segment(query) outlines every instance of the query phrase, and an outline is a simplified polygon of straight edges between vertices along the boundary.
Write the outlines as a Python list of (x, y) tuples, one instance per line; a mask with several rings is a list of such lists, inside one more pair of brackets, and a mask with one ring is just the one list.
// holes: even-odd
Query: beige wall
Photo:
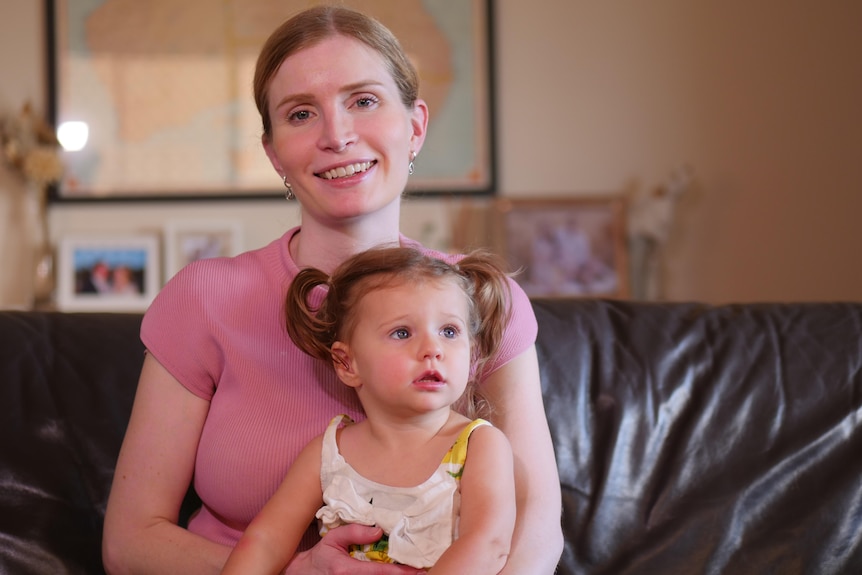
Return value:
[[(862, 267), (856, 263), (856, 252), (862, 245), (862, 226), (855, 221), (862, 210), (862, 89), (862, 3), (852, 0), (765, 2), (668, 0), (595, 2), (588, 0), (497, 0), (497, 98), (500, 195), (511, 196), (610, 193), (655, 187), (684, 161), (694, 167), (695, 185), (681, 203), (669, 248), (665, 295), (673, 300), (732, 301), (862, 299)], [(236, 216), (245, 222), (245, 247), (261, 245), (297, 221), (297, 213), (281, 201), (235, 203), (62, 205), (51, 208), (52, 235), (99, 229), (159, 228), (168, 218)], [(41, 3), (1, 1), (0, 8), (0, 108), (15, 106), (29, 96), (44, 110)], [(427, 237), (429, 225), (436, 226), (435, 239), (445, 242), (447, 231), (441, 231), (454, 208), (451, 201), (407, 206), (404, 227), (409, 234)], [(17, 183), (0, 169), (0, 197)], [(6, 276), (10, 256), (0, 266)]]
[(674, 165), (687, 160), (695, 170), (698, 186), (684, 202), (671, 247), (667, 295), (671, 298), (714, 301), (773, 300), (862, 299), (862, 267), (854, 262), (862, 244), (862, 228), (857, 221), (862, 203), (862, 3), (842, 0), (826, 2), (750, 2), (745, 0), (690, 2), (686, 0), (520, 2), (515, 0), (499, 2), (501, 176), (506, 194), (600, 190), (625, 187), (630, 180), (651, 187)]

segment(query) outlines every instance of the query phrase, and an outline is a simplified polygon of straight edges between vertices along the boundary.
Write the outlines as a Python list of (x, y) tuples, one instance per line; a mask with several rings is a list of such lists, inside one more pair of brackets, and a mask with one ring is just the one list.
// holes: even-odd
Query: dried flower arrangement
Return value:
[(63, 173), (63, 165), (59, 156), (59, 143), (51, 126), (35, 114), (30, 103), (26, 102), (17, 115), (0, 115), (0, 150), (6, 163), (21, 175), (27, 182), (36, 184), (41, 187), (59, 180)]

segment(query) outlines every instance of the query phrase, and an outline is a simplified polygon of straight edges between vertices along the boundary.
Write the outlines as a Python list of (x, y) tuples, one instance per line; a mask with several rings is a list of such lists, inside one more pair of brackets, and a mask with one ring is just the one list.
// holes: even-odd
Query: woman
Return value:
[[(428, 108), (419, 97), (415, 72), (392, 34), (372, 19), (343, 8), (317, 7), (297, 15), (274, 32), (261, 51), (255, 75), (255, 99), (263, 121), (262, 145), (286, 189), (286, 196), (301, 204), (302, 224), (268, 246), (230, 259), (210, 259), (193, 263), (171, 280), (147, 312), (141, 330), (147, 352), (128, 429), (119, 457), (106, 515), (103, 556), (110, 573), (218, 573), (243, 530), (273, 493), (301, 448), (324, 429), (332, 414), (363, 418), (356, 396), (343, 390), (332, 370), (304, 355), (290, 340), (280, 318), (287, 287), (301, 268), (314, 267), (330, 273), (352, 254), (383, 244), (417, 245), (398, 233), (401, 195), (427, 132)], [(536, 323), (526, 295), (513, 283), (513, 314), (497, 362), (483, 382), (484, 394), (495, 410), (491, 421), (508, 436), (514, 455), (518, 515), (509, 560), (503, 573), (552, 573), (562, 549), (559, 484), (542, 402), (535, 349)], [(331, 531), (317, 543), (312, 532), (285, 573), (416, 573), (411, 567), (360, 563), (348, 556), (347, 547), (379, 540), (380, 529), (349, 524)], [(177, 525), (180, 504), (192, 479), (204, 504), (185, 530)]]

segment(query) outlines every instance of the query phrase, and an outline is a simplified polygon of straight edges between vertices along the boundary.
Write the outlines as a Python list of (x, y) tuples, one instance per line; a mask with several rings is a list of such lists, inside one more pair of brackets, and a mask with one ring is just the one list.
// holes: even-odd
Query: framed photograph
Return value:
[(617, 197), (574, 198), (558, 198), (519, 200), (502, 200), (496, 203), (497, 220), (496, 224), (497, 246), (506, 257), (511, 269), (519, 271), (515, 279), (530, 297), (586, 297), (625, 298), (628, 294), (626, 238), (625, 229), (625, 200)]
[(177, 221), (170, 221), (165, 224), (165, 281), (169, 280), (184, 266), (194, 261), (207, 258), (232, 256), (236, 255), (242, 251), (242, 227), (240, 223), (235, 221), (189, 220)]
[(146, 309), (160, 288), (160, 269), (158, 239), (156, 235), (132, 235), (128, 236), (67, 236), (61, 240), (58, 252), (58, 307), (63, 311), (114, 311), (123, 312), (142, 311)]
[[(267, 37), (280, 23), (306, 7), (327, 0), (225, 0), (201, 9), (199, 4), (162, 0), (46, 0), (51, 121), (71, 136), (79, 135), (78, 150), (62, 152), (67, 174), (50, 194), (53, 201), (244, 198), (282, 196), (282, 184), (266, 157), (260, 141), (261, 122), (253, 100), (252, 81), (257, 56)], [(420, 195), (493, 192), (495, 186), (492, 83), (492, 0), (339, 0), (380, 20), (396, 34), (420, 74), (420, 95), (429, 105), (431, 116), (427, 137), (407, 189)]]

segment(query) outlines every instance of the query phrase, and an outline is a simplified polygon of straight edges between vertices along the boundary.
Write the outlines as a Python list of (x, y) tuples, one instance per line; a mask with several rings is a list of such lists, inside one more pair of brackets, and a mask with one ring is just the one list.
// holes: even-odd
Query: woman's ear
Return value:
[(362, 385), (355, 368), (350, 351), (349, 346), (344, 342), (336, 341), (331, 348), (334, 369), (339, 378), (342, 382), (351, 387), (358, 388)]
[(279, 176), (283, 178), (284, 177), (284, 173), (274, 148), (272, 144), (270, 136), (263, 134), (261, 137), (261, 142), (265, 152), (273, 167)]
[(411, 124), (412, 132), (410, 149), (417, 155), (422, 148), (427, 132), (429, 113), (427, 103), (421, 99), (417, 99), (414, 105), (411, 115)]

